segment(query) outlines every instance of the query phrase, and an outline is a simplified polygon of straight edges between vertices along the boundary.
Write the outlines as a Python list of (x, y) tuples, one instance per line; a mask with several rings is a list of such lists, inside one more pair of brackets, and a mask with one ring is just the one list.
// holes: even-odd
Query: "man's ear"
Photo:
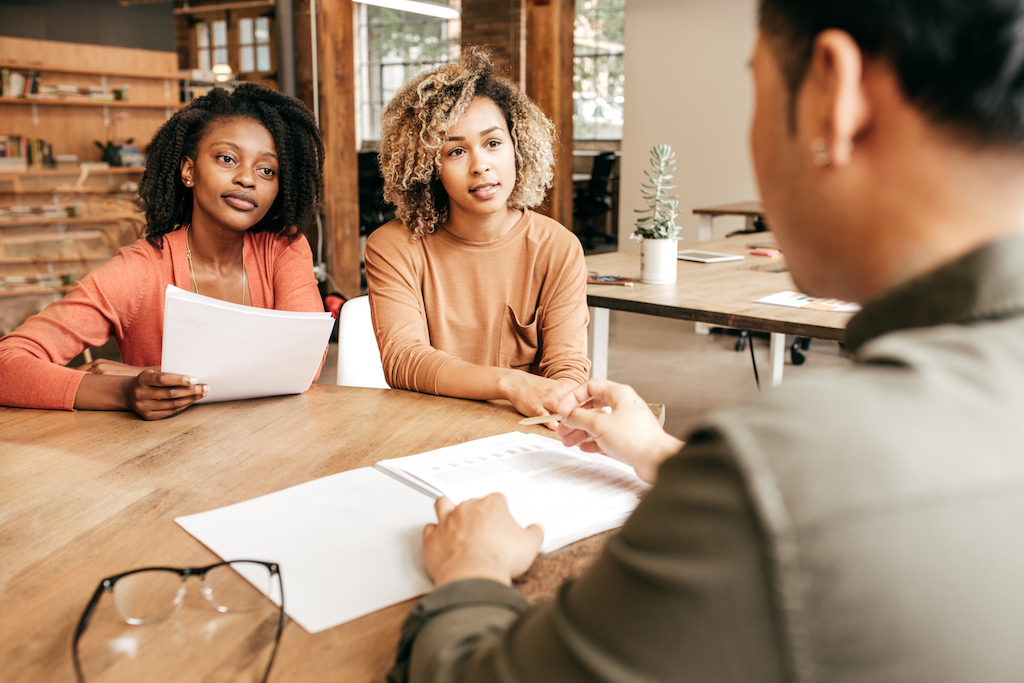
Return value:
[(181, 180), (186, 187), (192, 187), (193, 183), (193, 175), (194, 163), (192, 159), (187, 156), (184, 156), (181, 161), (180, 170)]
[(805, 134), (810, 140), (809, 151), (816, 166), (845, 167), (852, 158), (855, 141), (870, 124), (872, 113), (864, 82), (865, 60), (859, 45), (846, 31), (830, 29), (819, 33), (814, 42), (811, 60), (801, 93), (803, 119), (808, 127)]

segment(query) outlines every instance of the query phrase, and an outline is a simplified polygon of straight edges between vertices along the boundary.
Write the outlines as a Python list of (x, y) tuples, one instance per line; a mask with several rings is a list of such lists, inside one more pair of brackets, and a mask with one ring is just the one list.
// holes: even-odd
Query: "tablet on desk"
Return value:
[(743, 260), (743, 256), (739, 255), (721, 253), (695, 250), (679, 250), (677, 254), (678, 259), (706, 263), (710, 263), (739, 260)]

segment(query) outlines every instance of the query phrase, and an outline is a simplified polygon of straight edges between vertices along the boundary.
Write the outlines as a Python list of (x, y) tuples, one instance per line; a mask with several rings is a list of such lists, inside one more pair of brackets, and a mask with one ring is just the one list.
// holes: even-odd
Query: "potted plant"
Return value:
[(631, 239), (641, 241), (641, 282), (653, 284), (671, 284), (676, 281), (677, 261), (677, 246), (679, 227), (674, 223), (677, 216), (678, 196), (669, 193), (676, 188), (671, 182), (675, 168), (675, 155), (669, 145), (657, 145), (652, 150), (651, 169), (643, 171), (648, 179), (640, 188), (648, 208), (635, 211), (641, 214), (635, 224), (635, 229)]

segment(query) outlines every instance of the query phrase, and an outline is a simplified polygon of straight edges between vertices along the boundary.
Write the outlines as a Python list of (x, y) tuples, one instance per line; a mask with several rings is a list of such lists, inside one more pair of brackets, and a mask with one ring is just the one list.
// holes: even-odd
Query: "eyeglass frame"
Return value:
[[(149, 567), (134, 569), (103, 579), (95, 591), (80, 618), (72, 641), (72, 658), (78, 683), (85, 683), (79, 656), (79, 641), (90, 621), (102, 594), (109, 591), (113, 596), (113, 590), (117, 581), (128, 576), (147, 571), (169, 571), (179, 574), (184, 586), (190, 577), (195, 576), (204, 579), (207, 572), (221, 566), (242, 562), (246, 562), (263, 565), (270, 571), (271, 577), (277, 577), (280, 600), (280, 609), (279, 623), (269, 661), (260, 683), (266, 683), (273, 665), (287, 618), (284, 609), (283, 578), (278, 563), (255, 560), (238, 559), (238, 560), (224, 561), (202, 567), (177, 568), (171, 567)], [(173, 617), (179, 610), (176, 610), (160, 621)], [(131, 624), (122, 616), (126, 623)]]

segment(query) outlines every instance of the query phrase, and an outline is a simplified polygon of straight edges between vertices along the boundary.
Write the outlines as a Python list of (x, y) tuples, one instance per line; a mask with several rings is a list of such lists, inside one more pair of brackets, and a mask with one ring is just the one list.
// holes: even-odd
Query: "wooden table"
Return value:
[(698, 216), (698, 241), (706, 241), (714, 239), (713, 228), (714, 217), (727, 215), (743, 216), (746, 220), (745, 230), (753, 230), (754, 219), (764, 216), (763, 204), (759, 201), (743, 201), (726, 204), (694, 208), (692, 212)]
[[(427, 450), (515, 430), (551, 435), (547, 428), (517, 426), (518, 415), (510, 406), (430, 396), (402, 391), (314, 385), (303, 395), (195, 406), (170, 419), (148, 423), (129, 413), (40, 411), (0, 408), (0, 679), (6, 682), (74, 681), (70, 652), (73, 632), (81, 612), (101, 579), (133, 568), (149, 566), (195, 567), (218, 561), (217, 557), (174, 523), (173, 518), (239, 502), (337, 472)], [(285, 629), (270, 681), (380, 681), (392, 663), (401, 624), (411, 606), (411, 600), (312, 636), (292, 622)], [(585, 540), (539, 559), (521, 584), (530, 600), (551, 596), (565, 577), (579, 575), (603, 544), (607, 534)], [(223, 656), (209, 663), (218, 680), (234, 680), (235, 659)], [(166, 655), (171, 663), (182, 654), (173, 650)]]
[(586, 256), (587, 271), (635, 279), (634, 286), (588, 285), (587, 296), (591, 311), (590, 342), (593, 377), (607, 377), (607, 369), (609, 310), (619, 310), (771, 333), (772, 386), (781, 383), (786, 335), (842, 342), (850, 314), (792, 308), (756, 303), (756, 299), (778, 292), (796, 289), (783, 258), (754, 257), (746, 253), (751, 245), (775, 244), (771, 233), (758, 233), (699, 243), (680, 243), (680, 247), (745, 255), (744, 260), (707, 264), (678, 260), (677, 281), (674, 285), (651, 285), (640, 283), (640, 252), (615, 252)]

